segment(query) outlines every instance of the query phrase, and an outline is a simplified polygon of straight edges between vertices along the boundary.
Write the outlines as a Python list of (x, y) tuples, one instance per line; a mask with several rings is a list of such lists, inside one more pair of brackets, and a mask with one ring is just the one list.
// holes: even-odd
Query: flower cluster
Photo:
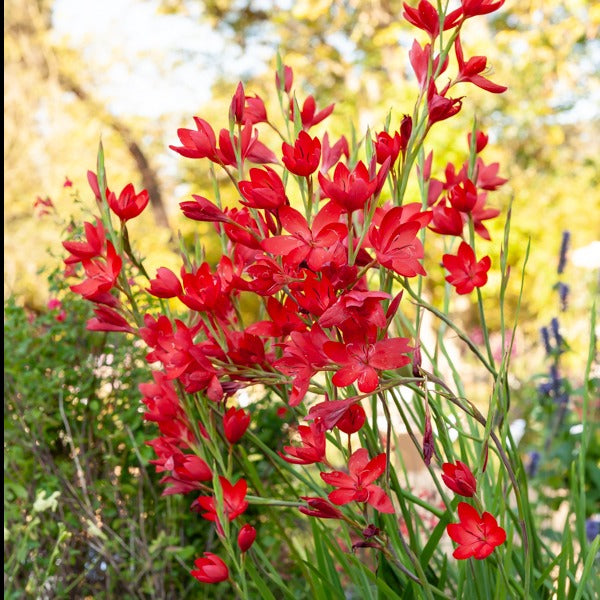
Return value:
[[(194, 116), (194, 128), (178, 129), (179, 144), (170, 147), (186, 159), (209, 161), (233, 184), (240, 206), (228, 207), (198, 194), (180, 204), (183, 215), (192, 220), (215, 225), (225, 252), (216, 264), (186, 257), (178, 274), (163, 266), (150, 278), (130, 248), (126, 223), (140, 214), (148, 204), (148, 194), (128, 185), (118, 194), (108, 189), (102, 167), (87, 176), (103, 216), (85, 224), (82, 240), (64, 242), (68, 265), (79, 269), (81, 280), (70, 289), (95, 304), (95, 317), (87, 324), (90, 329), (135, 334), (148, 346), (147, 362), (154, 367), (153, 381), (141, 386), (146, 420), (156, 423), (161, 435), (149, 442), (157, 456), (152, 462), (164, 476), (165, 494), (199, 493), (191, 508), (216, 526), (218, 536), (227, 537), (232, 523), (247, 511), (249, 482), (213, 457), (218, 439), (227, 443), (229, 455), (252, 427), (252, 414), (235, 405), (236, 391), (261, 384), (272, 390), (309, 423), (297, 425), (301, 445), (284, 445), (278, 456), (290, 465), (320, 465), (322, 482), (334, 488), (325, 498), (302, 496), (302, 513), (318, 518), (344, 519), (364, 532), (363, 515), (395, 514), (394, 496), (389, 484), (391, 455), (365, 446), (351, 448), (351, 436), (363, 429), (367, 420), (362, 401), (371, 397), (385, 404), (386, 391), (407, 384), (422, 384), (419, 342), (398, 326), (397, 312), (402, 311), (402, 290), (412, 292), (409, 280), (425, 276), (426, 238), (431, 233), (459, 243), (456, 251), (430, 257), (447, 270), (446, 280), (461, 295), (485, 286), (492, 259), (476, 255), (475, 236), (491, 239), (484, 222), (500, 214), (486, 203), (488, 194), (506, 181), (498, 175), (498, 164), (486, 165), (480, 156), (488, 141), (481, 131), (468, 138), (469, 155), (461, 166), (447, 165), (442, 179), (432, 178), (433, 153), (429, 153), (418, 175), (425, 191), (421, 202), (406, 200), (406, 186), (430, 128), (460, 112), (463, 98), (453, 95), (455, 86), (467, 82), (497, 94), (506, 88), (485, 79), (486, 57), (465, 59), (459, 36), (465, 20), (498, 9), (503, 1), (462, 0), (460, 7), (442, 18), (430, 1), (422, 0), (416, 9), (405, 4), (405, 19), (428, 34), (431, 42), (422, 46), (415, 40), (409, 58), (421, 91), (412, 116), (403, 115), (396, 131), (387, 128), (365, 142), (367, 160), (359, 160), (344, 135), (332, 144), (327, 134), (313, 132), (333, 112), (333, 104), (319, 110), (311, 95), (300, 106), (291, 68), (281, 65), (274, 80), (291, 135), (274, 148), (263, 142), (259, 125), (266, 124), (278, 131), (262, 99), (238, 86), (228, 109), (229, 127), (216, 132), (206, 120)], [(454, 556), (484, 558), (503, 540), (494, 518), (463, 503), (458, 508), (463, 526), (448, 526), (449, 535), (461, 544)], [(219, 557), (207, 551), (191, 573), (201, 582), (215, 583), (228, 579), (228, 567)], [(477, 484), (464, 464), (444, 465), (444, 480), (455, 492), (472, 497)], [(164, 310), (143, 312), (133, 303), (129, 270), (148, 279), (144, 289)], [(261, 299), (261, 319), (246, 325), (239, 302), (242, 294), (252, 294)], [(336, 470), (327, 459), (327, 452), (340, 432), (347, 434), (348, 444), (340, 447), (346, 468)], [(248, 522), (238, 529), (239, 551), (249, 551), (257, 532)], [(457, 74), (442, 85), (452, 54), (456, 57)], [(439, 54), (440, 29), (451, 32), (449, 45)], [(312, 405), (307, 415), (304, 406), (310, 391)], [(119, 230), (113, 228), (111, 214), (118, 218)], [(170, 316), (177, 305), (180, 318)]]

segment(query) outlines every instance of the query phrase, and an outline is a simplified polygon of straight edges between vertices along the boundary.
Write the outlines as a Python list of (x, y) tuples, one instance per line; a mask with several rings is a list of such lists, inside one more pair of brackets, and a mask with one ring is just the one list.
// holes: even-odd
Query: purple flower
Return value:
[(557, 270), (558, 274), (562, 274), (564, 270), (566, 263), (567, 254), (570, 238), (570, 231), (564, 231), (562, 237), (561, 245), (560, 249), (559, 258), (559, 262)]
[(558, 290), (559, 297), (560, 303), (560, 308), (561, 312), (567, 311), (567, 301), (568, 295), (570, 290), (568, 285), (561, 282), (559, 282), (557, 286)]
[(536, 476), (538, 469), (541, 456), (538, 451), (533, 451), (529, 453), (529, 463), (527, 467), (527, 475), (532, 478)]
[(587, 519), (585, 524), (586, 536), (590, 544), (600, 533), (600, 516), (595, 515)]

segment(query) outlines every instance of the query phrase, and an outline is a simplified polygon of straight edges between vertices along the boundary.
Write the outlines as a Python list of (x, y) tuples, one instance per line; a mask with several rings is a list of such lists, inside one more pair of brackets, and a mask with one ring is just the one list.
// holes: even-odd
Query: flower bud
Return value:
[(249, 524), (245, 524), (240, 530), (237, 540), (239, 548), (242, 552), (246, 552), (253, 544), (255, 540), (257, 533), (255, 528)]
[(243, 409), (236, 410), (233, 406), (225, 414), (223, 418), (223, 423), (225, 436), (231, 444), (236, 443), (244, 434), (250, 423), (250, 414), (246, 413)]

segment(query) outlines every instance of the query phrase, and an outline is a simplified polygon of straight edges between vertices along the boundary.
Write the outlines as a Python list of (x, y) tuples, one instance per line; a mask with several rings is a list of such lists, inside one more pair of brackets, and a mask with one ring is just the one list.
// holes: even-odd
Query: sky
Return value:
[(211, 98), (210, 87), (221, 73), (230, 78), (249, 78), (263, 71), (273, 56), (276, 40), (272, 32), (265, 31), (260, 43), (251, 41), (248, 52), (242, 54), (222, 36), (201, 21), (201, 2), (189, 3), (197, 10), (196, 14), (182, 15), (157, 14), (159, 1), (153, 0), (55, 0), (53, 12), (54, 34), (83, 55), (86, 64), (94, 70), (90, 75), (95, 83), (94, 87), (106, 102), (110, 111), (119, 116), (140, 116), (154, 118), (170, 113), (187, 114)]

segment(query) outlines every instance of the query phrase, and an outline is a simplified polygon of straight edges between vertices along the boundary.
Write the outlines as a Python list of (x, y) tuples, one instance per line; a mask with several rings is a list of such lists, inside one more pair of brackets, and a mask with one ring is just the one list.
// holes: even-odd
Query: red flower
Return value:
[(460, 461), (457, 461), (456, 464), (448, 463), (444, 463), (442, 466), (443, 473), (442, 478), (447, 487), (457, 494), (467, 497), (472, 497), (476, 492), (476, 481), (474, 476), (469, 467)]
[(244, 89), (242, 82), (239, 82), (235, 92), (232, 98), (229, 111), (229, 115), (230, 119), (234, 120), (238, 125), (242, 125), (244, 121), (245, 96)]
[[(285, 93), (289, 93), (291, 89), (293, 82), (293, 72), (292, 68), (286, 65), (283, 65), (283, 90)], [(282, 83), (280, 80), (279, 72), (276, 72), (275, 76), (275, 80), (277, 88), (282, 88)]]
[(312, 138), (304, 131), (300, 131), (298, 138), (293, 146), (284, 142), (282, 145), (283, 159), (283, 163), (290, 172), (303, 177), (310, 175), (316, 171), (318, 167), (321, 154), (321, 144), (318, 137)]
[(180, 207), (185, 216), (190, 219), (205, 222), (227, 222), (230, 220), (225, 213), (214, 204), (206, 198), (198, 195), (192, 195), (195, 201), (186, 201), (180, 203)]
[(202, 583), (218, 583), (226, 580), (229, 576), (229, 571), (227, 566), (221, 558), (210, 552), (204, 552), (204, 557), (198, 558), (193, 562), (196, 568), (189, 573)]
[(147, 288), (147, 291), (154, 296), (160, 298), (173, 298), (183, 293), (183, 289), (179, 280), (175, 274), (169, 269), (165, 267), (158, 267), (156, 279), (150, 280), (150, 288)]
[(472, 180), (466, 179), (462, 185), (458, 183), (452, 187), (448, 194), (448, 198), (453, 208), (461, 212), (468, 213), (473, 210), (477, 202), (478, 197), (477, 190)]
[(377, 134), (374, 143), (377, 163), (382, 164), (389, 156), (390, 160), (390, 167), (394, 164), (400, 152), (402, 143), (402, 138), (398, 132), (395, 133), (393, 137), (387, 132), (384, 131)]
[[(403, 16), (407, 21), (418, 28), (427, 32), (430, 36), (432, 40), (439, 35), (440, 27), (440, 17), (437, 11), (431, 3), (426, 0), (421, 0), (417, 8), (413, 8), (404, 2), (404, 11)], [(443, 29), (446, 30), (455, 26), (460, 18), (462, 11), (459, 9), (450, 13), (445, 17)]]
[(263, 101), (259, 96), (255, 95), (254, 97), (249, 96), (245, 96), (244, 124), (255, 124), (268, 121), (265, 106)]
[[(244, 512), (248, 508), (248, 503), (245, 499), (247, 491), (247, 484), (245, 480), (241, 479), (233, 486), (225, 477), (219, 476), (219, 480), (222, 488), (223, 507), (222, 508), (224, 516), (231, 521)], [(200, 515), (210, 521), (218, 521), (218, 517), (214, 497), (204, 496), (199, 496), (192, 504), (191, 508), (196, 512), (207, 511)]]
[(418, 260), (424, 257), (424, 248), (417, 235), (422, 226), (420, 222), (415, 219), (402, 222), (401, 217), (405, 207), (394, 207), (387, 211), (382, 220), (379, 228), (372, 226), (369, 232), (369, 241), (375, 250), (377, 259), (382, 265), (406, 277), (415, 277), (418, 273), (425, 276), (426, 272)]
[(123, 222), (139, 216), (146, 207), (149, 201), (148, 191), (143, 190), (137, 195), (133, 186), (130, 182), (121, 192), (118, 198), (114, 192), (108, 192), (107, 201), (111, 209)]
[(366, 418), (366, 412), (360, 404), (352, 404), (344, 413), (340, 419), (336, 422), (335, 426), (343, 432), (347, 434), (355, 433), (361, 429), (365, 422)]
[(342, 154), (347, 158), (349, 158), (349, 150), (348, 143), (345, 136), (341, 136), (339, 140), (332, 146), (329, 145), (329, 138), (327, 133), (323, 136), (321, 168), (320, 169), (321, 173), (325, 173), (335, 164), (340, 160)]
[(212, 161), (217, 162), (217, 156), (216, 139), (214, 131), (210, 124), (206, 121), (197, 117), (193, 117), (198, 131), (182, 128), (177, 130), (178, 137), (184, 146), (176, 146), (170, 145), (169, 148), (188, 158), (208, 158)]
[(334, 361), (343, 367), (336, 372), (332, 379), (333, 384), (340, 387), (348, 386), (358, 379), (358, 389), (364, 393), (369, 393), (375, 390), (379, 383), (378, 371), (399, 368), (411, 362), (406, 353), (410, 351), (407, 338), (393, 338), (379, 341), (373, 344), (365, 343), (350, 343), (346, 345), (340, 342), (326, 342), (323, 347), (324, 352)]
[(465, 62), (461, 44), (458, 36), (455, 41), (455, 49), (459, 70), (458, 76), (454, 83), (469, 82), (487, 91), (494, 93), (501, 93), (507, 90), (507, 87), (496, 84), (487, 79), (480, 74), (486, 69), (488, 59), (484, 56), (476, 56), (471, 58)]
[(132, 333), (135, 331), (133, 329), (129, 324), (127, 320), (118, 313), (112, 309), (107, 307), (98, 307), (93, 310), (96, 316), (88, 320), (85, 328), (91, 331), (112, 331)]
[[(475, 149), (476, 153), (480, 153), (487, 145), (489, 137), (485, 133), (480, 130), (476, 130), (476, 134), (475, 143), (476, 141)], [(472, 136), (470, 132), (467, 137), (469, 147), (471, 146)]]
[(464, 559), (473, 557), (479, 560), (483, 559), (490, 555), (496, 547), (502, 545), (506, 539), (506, 531), (498, 525), (496, 520), (490, 513), (484, 512), (481, 517), (475, 508), (464, 502), (460, 502), (458, 506), (458, 512), (460, 523), (447, 525), (447, 531), (452, 540), (459, 544), (453, 554), (456, 559)]
[(381, 300), (389, 299), (390, 295), (384, 292), (370, 292), (356, 291), (352, 290), (344, 294), (331, 306), (324, 311), (319, 320), (319, 324), (324, 327), (338, 326), (343, 328), (345, 324), (365, 323), (372, 327), (385, 328), (386, 324), (386, 318), (381, 304)]
[(460, 211), (451, 206), (447, 206), (444, 199), (443, 203), (436, 204), (432, 209), (432, 221), (429, 227), (432, 231), (445, 235), (461, 236), (463, 230), (464, 224)]
[(251, 208), (274, 210), (283, 206), (289, 204), (284, 185), (278, 174), (271, 167), (265, 167), (265, 169), (253, 168), (249, 171), (251, 181), (239, 181), (239, 187), (240, 191), (244, 198), (241, 203)]
[[(300, 116), (303, 130), (307, 130), (319, 123), (329, 116), (333, 111), (335, 105), (332, 104), (317, 112), (315, 98), (310, 94), (306, 99), (300, 111)], [(294, 116), (294, 100), (290, 99), (290, 117), (293, 122)]]
[(282, 227), (292, 235), (280, 235), (265, 239), (261, 243), (262, 248), (268, 252), (276, 255), (285, 256), (289, 265), (297, 266), (305, 260), (310, 269), (317, 271), (322, 269), (324, 265), (332, 262), (340, 266), (345, 260), (345, 252), (340, 242), (346, 235), (346, 226), (337, 222), (338, 212), (327, 204), (322, 208), (314, 219), (311, 230), (304, 216), (297, 210), (287, 206), (281, 208), (279, 212)]
[(487, 281), (487, 273), (491, 265), (490, 257), (486, 256), (477, 263), (474, 251), (470, 245), (465, 242), (461, 242), (457, 255), (444, 254), (442, 262), (444, 266), (450, 273), (446, 278), (449, 283), (456, 287), (457, 293), (462, 295), (470, 293), (475, 287), (482, 287)]
[(333, 181), (319, 173), (319, 180), (323, 193), (323, 197), (328, 197), (345, 211), (351, 213), (357, 210), (362, 209), (367, 201), (375, 192), (378, 186), (378, 178), (370, 179), (368, 169), (361, 160), (351, 172), (345, 164), (339, 163), (335, 169)]
[(327, 358), (321, 349), (328, 338), (319, 325), (314, 325), (310, 331), (301, 333), (294, 331), (290, 333), (290, 339), (283, 347), (283, 357), (272, 363), (274, 367), (285, 374), (293, 377), (293, 386), (289, 401), (289, 406), (297, 406), (302, 400), (307, 392), (311, 377), (317, 372), (319, 368), (327, 364)]
[(69, 288), (74, 292), (80, 294), (85, 298), (92, 298), (101, 293), (110, 291), (116, 283), (122, 266), (122, 260), (116, 252), (112, 243), (108, 240), (107, 245), (107, 254), (105, 259), (84, 259), (82, 262), (87, 278), (81, 283)]
[(249, 524), (246, 524), (240, 529), (237, 540), (241, 552), (245, 552), (251, 547), (255, 540), (257, 533), (255, 528)]
[(63, 187), (71, 187), (73, 186), (73, 182), (67, 177), (65, 177), (65, 180), (63, 184)]
[(318, 518), (333, 519), (341, 519), (343, 515), (342, 515), (341, 511), (334, 507), (333, 505), (322, 498), (316, 497), (300, 497), (308, 504), (309, 508), (305, 507), (300, 507), (299, 510), (304, 514)]
[(348, 462), (349, 474), (338, 471), (327, 473), (320, 472), (321, 478), (328, 484), (339, 488), (328, 494), (329, 500), (336, 505), (343, 505), (353, 501), (366, 502), (380, 512), (393, 514), (395, 511), (390, 499), (382, 488), (372, 483), (384, 473), (386, 466), (386, 454), (382, 453), (369, 461), (368, 450), (361, 448), (352, 454)]
[(73, 264), (81, 261), (85, 259), (91, 259), (102, 255), (105, 242), (105, 231), (101, 220), (97, 219), (95, 226), (88, 222), (84, 222), (86, 241), (68, 241), (62, 242), (63, 247), (71, 254), (64, 262), (67, 264)]
[(242, 128), (239, 140), (237, 136), (230, 134), (229, 130), (225, 129), (221, 129), (219, 136), (219, 141), (218, 160), (214, 162), (220, 162), (225, 165), (236, 166), (237, 162), (236, 153), (234, 149), (239, 147), (240, 151), (240, 159), (243, 164), (245, 159), (258, 164), (271, 163), (278, 163), (277, 159), (273, 152), (266, 147), (263, 143), (258, 140), (258, 131), (249, 124), (247, 124)]
[(250, 424), (251, 416), (242, 409), (237, 410), (232, 406), (225, 414), (223, 417), (223, 422), (225, 437), (231, 444), (235, 443), (241, 439)]
[(429, 126), (437, 122), (448, 119), (455, 115), (461, 110), (462, 104), (462, 98), (448, 98), (438, 93), (432, 80), (428, 97)]
[(302, 425), (298, 426), (298, 433), (301, 435), (302, 445), (297, 447), (293, 446), (284, 446), (284, 451), (291, 455), (286, 457), (283, 453), (278, 452), (279, 456), (289, 463), (294, 464), (305, 465), (323, 462), (325, 458), (326, 446), (325, 430), (313, 422), (310, 426), (306, 426)]
[(462, 8), (465, 19), (474, 16), (488, 14), (500, 8), (504, 4), (504, 0), (500, 0), (496, 1), (492, 0), (461, 0), (462, 4)]

